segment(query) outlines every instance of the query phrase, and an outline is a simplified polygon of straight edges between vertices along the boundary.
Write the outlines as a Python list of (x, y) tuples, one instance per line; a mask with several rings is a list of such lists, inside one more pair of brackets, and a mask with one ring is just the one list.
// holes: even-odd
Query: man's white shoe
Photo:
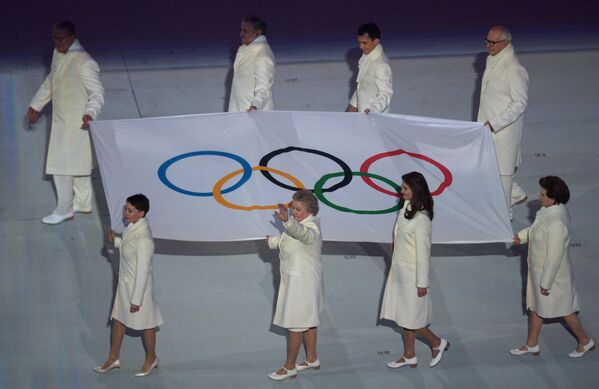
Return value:
[(64, 215), (60, 215), (54, 214), (54, 213), (45, 217), (40, 221), (45, 224), (54, 225), (62, 223), (64, 221), (68, 220), (73, 219), (73, 214), (71, 211), (71, 213)]

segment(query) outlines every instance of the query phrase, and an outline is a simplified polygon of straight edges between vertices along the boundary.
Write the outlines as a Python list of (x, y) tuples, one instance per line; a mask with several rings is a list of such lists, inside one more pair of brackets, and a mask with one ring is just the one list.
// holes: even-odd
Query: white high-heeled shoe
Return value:
[(514, 355), (515, 356), (519, 356), (531, 353), (532, 355), (537, 356), (540, 354), (540, 347), (538, 343), (537, 345), (532, 347), (527, 345), (523, 346), (524, 348), (525, 346), (525, 350), (521, 350), (521, 348), (518, 348), (510, 350), (510, 354)]
[(306, 364), (304, 365), (302, 364), (296, 365), (296, 369), (299, 371), (303, 371), (308, 369), (312, 369), (316, 370), (320, 369), (320, 360), (317, 358), (314, 362), (310, 362), (306, 360), (303, 362), (301, 362)]
[(100, 374), (105, 374), (109, 372), (111, 370), (117, 368), (120, 372), (121, 364), (120, 359), (117, 359), (111, 364), (107, 367), (106, 368), (102, 368), (102, 366), (98, 366), (93, 368), (93, 371)]
[(589, 351), (593, 351), (596, 347), (595, 343), (593, 339), (591, 339), (587, 344), (583, 346), (583, 351), (579, 352), (575, 350), (567, 355), (573, 358), (578, 358), (582, 357)]
[(159, 365), (159, 360), (157, 356), (155, 359), (148, 370), (144, 372), (141, 372), (141, 371), (134, 374), (135, 377), (143, 377), (148, 376), (152, 373), (154, 369), (158, 369)]
[[(399, 359), (401, 360), (389, 362), (385, 365), (390, 368), (400, 368), (404, 366), (408, 366), (412, 368), (418, 367), (417, 366), (418, 361), (416, 355), (412, 358), (407, 358), (403, 356)], [(402, 357), (403, 358), (403, 362), (401, 362)]]
[(439, 346), (435, 348), (432, 349), (434, 350), (438, 350), (439, 352), (436, 357), (433, 358), (429, 364), (430, 367), (433, 367), (437, 365), (441, 360), (445, 351), (447, 351), (450, 346), (450, 343), (445, 339), (441, 338), (441, 341)]
[(289, 370), (284, 367), (281, 369), (285, 370), (285, 374), (279, 375), (281, 374), (277, 374), (277, 371), (274, 372), (268, 375), (268, 379), (269, 378), (273, 380), (280, 381), (289, 378), (293, 378), (297, 377), (297, 370), (296, 368)]

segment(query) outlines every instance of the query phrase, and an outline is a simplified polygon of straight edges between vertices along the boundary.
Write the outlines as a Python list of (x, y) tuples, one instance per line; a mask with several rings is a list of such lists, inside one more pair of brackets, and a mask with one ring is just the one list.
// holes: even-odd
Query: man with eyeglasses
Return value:
[(99, 78), (99, 66), (84, 49), (77, 39), (75, 25), (70, 21), (63, 21), (56, 24), (53, 29), (53, 40), (55, 47), (50, 72), (33, 98), (27, 113), (30, 122), (34, 123), (39, 119), (40, 113), (46, 104), (52, 100), (52, 123), (46, 165), (46, 174), (53, 176), (57, 197), (57, 205), (53, 213), (43, 218), (42, 222), (46, 224), (58, 224), (73, 217), (75, 212), (89, 214), (92, 210), (92, 187), (91, 182), (92, 156), (89, 132), (89, 123), (97, 118), (104, 103), (104, 90)]
[(512, 178), (520, 162), (520, 146), (522, 137), (524, 120), (524, 113), (527, 107), (529, 75), (518, 59), (511, 43), (511, 35), (508, 29), (502, 26), (496, 26), (491, 28), (487, 35), (486, 42), (488, 53), (485, 69), (482, 80), (478, 122), (484, 122), (492, 133), (505, 197), (511, 220), (513, 216), (511, 206), (526, 202), (527, 196)]

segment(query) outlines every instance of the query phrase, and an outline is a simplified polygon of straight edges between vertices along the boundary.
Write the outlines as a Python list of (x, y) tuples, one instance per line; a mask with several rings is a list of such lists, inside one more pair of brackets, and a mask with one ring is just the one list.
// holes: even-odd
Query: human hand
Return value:
[(486, 126), (491, 130), (489, 131), (494, 132), (494, 129), (489, 121), (486, 121), (484, 124), (484, 126)]
[(246, 112), (250, 112), (258, 110), (257, 109), (257, 107), (252, 105), (252, 106), (249, 107), (246, 111)]
[(546, 289), (542, 287), (540, 287), (541, 293), (542, 295), (547, 296), (549, 295), (550, 291), (549, 289)]
[(350, 104), (346, 110), (346, 112), (358, 112), (358, 108), (351, 105)]
[(518, 235), (516, 234), (514, 234), (513, 240), (513, 244), (517, 246), (521, 245), (521, 241)]
[(130, 305), (130, 313), (135, 313), (139, 311), (140, 310), (140, 306), (139, 305), (131, 304)]
[(89, 128), (89, 123), (93, 120), (90, 115), (86, 114), (82, 116), (82, 124), (80, 128), (86, 130), (90, 129)]
[(365, 115), (366, 114), (369, 114), (370, 112), (370, 111), (368, 108), (364, 110)]
[(279, 220), (280, 220), (283, 222), (287, 222), (289, 219), (289, 214), (286, 205), (282, 204), (278, 203), (280, 204), (277, 204), (278, 208), (278, 211), (275, 212), (275, 214)]
[(116, 234), (114, 230), (110, 229), (107, 236), (109, 241), (114, 242), (115, 240)]
[(36, 123), (39, 118), (40, 114), (41, 113), (37, 111), (30, 107), (29, 107), (27, 112), (27, 116), (30, 123)]
[(418, 297), (422, 297), (426, 296), (428, 292), (428, 288), (425, 288), (417, 287), (417, 293)]

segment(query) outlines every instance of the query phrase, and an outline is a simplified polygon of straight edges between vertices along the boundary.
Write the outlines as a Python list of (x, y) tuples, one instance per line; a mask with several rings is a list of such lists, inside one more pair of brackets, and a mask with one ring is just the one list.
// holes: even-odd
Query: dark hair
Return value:
[(359, 36), (366, 34), (368, 34), (369, 38), (372, 40), (376, 39), (380, 39), (381, 35), (381, 32), (379, 26), (374, 23), (371, 22), (360, 25), (358, 28), (357, 33), (358, 37)]
[(247, 15), (242, 18), (243, 22), (246, 22), (251, 23), (254, 30), (258, 30), (262, 33), (260, 34), (266, 36), (267, 30), (267, 23), (258, 17), (251, 15)]
[(126, 201), (139, 211), (143, 211), (147, 216), (148, 211), (149, 213), (150, 205), (149, 200), (145, 195), (141, 194), (136, 194), (127, 198)]
[(76, 35), (76, 28), (74, 23), (69, 20), (64, 20), (55, 24), (55, 29), (67, 32), (70, 35)]
[(569, 200), (570, 196), (570, 192), (568, 187), (566, 183), (560, 178), (556, 176), (544, 176), (539, 181), (539, 185), (546, 190), (547, 196), (552, 199), (555, 200), (556, 204), (566, 204)]
[(307, 189), (303, 189), (295, 192), (292, 197), (293, 200), (298, 201), (305, 205), (307, 211), (313, 215), (317, 215), (319, 210), (319, 204), (317, 199), (313, 192)]
[(434, 216), (434, 210), (433, 212), (434, 203), (426, 180), (422, 174), (418, 172), (411, 172), (402, 176), (402, 179), (407, 186), (412, 190), (412, 198), (410, 201), (410, 210), (406, 209), (404, 214), (405, 218), (409, 220), (413, 218), (418, 211), (426, 211), (431, 221)]

